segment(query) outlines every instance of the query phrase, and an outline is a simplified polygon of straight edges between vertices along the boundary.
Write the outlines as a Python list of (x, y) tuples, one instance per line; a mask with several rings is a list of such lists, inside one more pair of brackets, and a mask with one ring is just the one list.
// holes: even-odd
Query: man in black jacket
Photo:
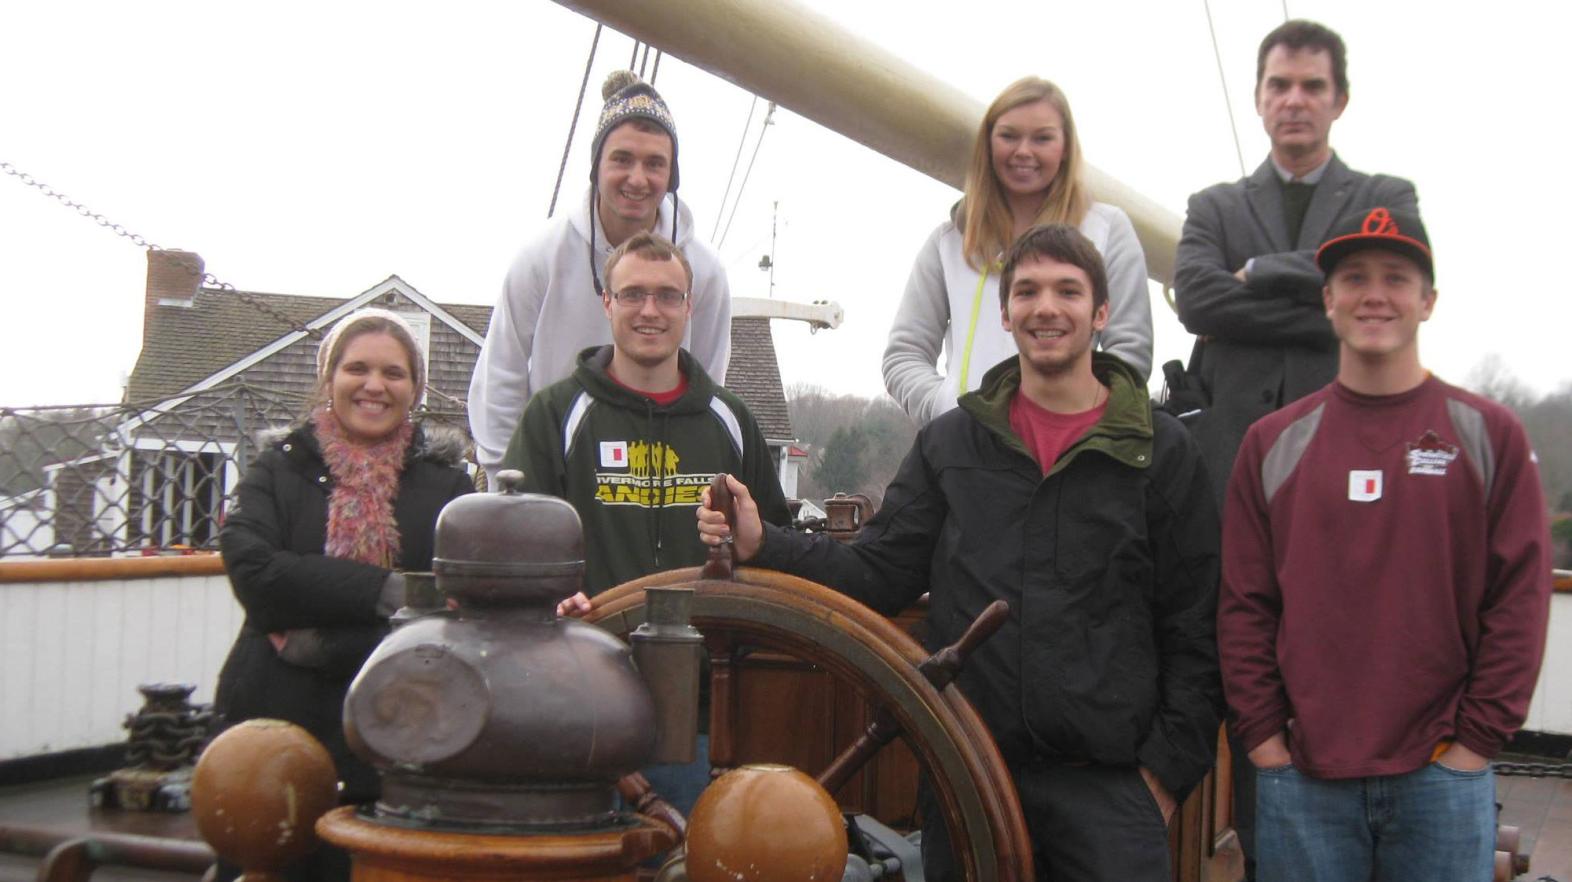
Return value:
[[(950, 643), (994, 599), (1010, 602), (1010, 621), (976, 651), (957, 682), (989, 726), (1016, 781), (1042, 875), (1076, 880), (1167, 880), (1171, 876), (1165, 823), (1213, 763), (1222, 703), (1214, 634), (1218, 562), (1217, 512), (1197, 447), (1176, 419), (1152, 409), (1139, 375), (1117, 358), (1093, 351), (1092, 340), (1107, 318), (1107, 278), (1096, 248), (1073, 227), (1047, 224), (1028, 231), (1007, 254), (1000, 280), (1001, 318), (1020, 352), (988, 372), (979, 388), (921, 430), (874, 517), (851, 545), (763, 526), (744, 483), (729, 481), (738, 504), (736, 530), (708, 505), (699, 511), (699, 533), (712, 545), (733, 534), (738, 560), (820, 581), (890, 615), (930, 591), (930, 649)], [(936, 812), (925, 812), (924, 863), (929, 880), (956, 878), (946, 837)]]

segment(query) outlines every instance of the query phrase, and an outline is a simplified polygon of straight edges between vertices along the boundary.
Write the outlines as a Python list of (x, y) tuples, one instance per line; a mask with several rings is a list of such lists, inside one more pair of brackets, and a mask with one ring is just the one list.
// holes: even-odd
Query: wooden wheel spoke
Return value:
[[(918, 666), (919, 670), (937, 690), (942, 690), (953, 682), (973, 650), (996, 632), (1007, 621), (1009, 606), (1004, 600), (993, 601), (969, 627), (959, 640), (931, 655)], [(901, 733), (900, 725), (889, 712), (880, 706), (861, 737), (839, 754), (817, 779), (828, 792), (835, 793), (881, 749)]]
[(1003, 621), (1005, 610), (987, 610), (960, 641), (930, 657), (899, 627), (865, 607), (825, 587), (780, 573), (743, 567), (729, 580), (706, 579), (697, 568), (658, 574), (619, 586), (596, 597), (595, 608), (585, 619), (624, 635), (643, 622), (644, 588), (685, 586), (694, 590), (693, 624), (705, 634), (712, 661), (711, 763), (719, 770), (735, 766), (740, 759), (725, 727), (742, 710), (736, 706), (736, 660), (741, 647), (766, 649), (807, 661), (871, 700), (874, 718), (849, 750), (843, 751), (820, 778), (845, 781), (883, 744), (901, 734), (932, 783), (957, 859), (967, 879), (1027, 882), (1033, 878), (1030, 844), (1013, 781), (984, 724), (958, 690), (948, 688), (966, 655)]

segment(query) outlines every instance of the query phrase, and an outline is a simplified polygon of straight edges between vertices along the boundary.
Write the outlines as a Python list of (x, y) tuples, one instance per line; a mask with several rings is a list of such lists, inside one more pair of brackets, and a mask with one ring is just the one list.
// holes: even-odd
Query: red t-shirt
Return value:
[(686, 391), (688, 387), (688, 381), (685, 374), (679, 373), (679, 383), (670, 390), (662, 392), (652, 392), (636, 388), (621, 381), (608, 369), (607, 374), (617, 385), (634, 393), (650, 399), (660, 406), (668, 405), (679, 399)]
[(1009, 416), (1011, 428), (1039, 463), (1044, 475), (1049, 471), (1062, 453), (1075, 443), (1084, 433), (1101, 419), (1107, 407), (1106, 400), (1092, 409), (1078, 413), (1066, 414), (1052, 412), (1033, 403), (1025, 395), (1018, 393), (1012, 399)]

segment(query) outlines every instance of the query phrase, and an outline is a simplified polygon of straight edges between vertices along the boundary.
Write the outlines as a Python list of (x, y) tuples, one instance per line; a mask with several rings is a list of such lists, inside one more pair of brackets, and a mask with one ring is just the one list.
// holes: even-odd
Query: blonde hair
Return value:
[(1090, 207), (1091, 199), (1082, 180), (1082, 157), (1075, 126), (1067, 98), (1055, 84), (1039, 77), (1028, 76), (1009, 85), (989, 105), (980, 124), (968, 167), (958, 223), (963, 233), (963, 255), (972, 269), (983, 270), (1011, 245), (1014, 225), (1005, 190), (993, 170), (991, 144), (992, 129), (1002, 114), (1024, 105), (1046, 100), (1062, 117), (1064, 150), (1059, 169), (1033, 224), (1062, 223), (1079, 226)]
[(390, 311), (366, 306), (351, 313), (335, 323), (321, 341), (317, 355), (317, 378), (315, 403), (325, 402), (332, 377), (350, 341), (365, 334), (384, 333), (396, 340), (406, 352), (414, 385), (414, 401), (419, 402), (426, 381), (424, 356), (412, 329), (402, 317)]

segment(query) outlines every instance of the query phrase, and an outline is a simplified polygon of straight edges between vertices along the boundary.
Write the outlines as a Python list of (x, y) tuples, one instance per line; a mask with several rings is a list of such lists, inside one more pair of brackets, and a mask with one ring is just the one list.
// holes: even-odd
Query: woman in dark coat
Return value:
[[(445, 503), (474, 489), (470, 478), (458, 465), (463, 443), (457, 437), (437, 443), (408, 419), (424, 388), (424, 358), (406, 322), (386, 310), (362, 309), (338, 322), (319, 348), (316, 402), (306, 420), (258, 456), (245, 474), (220, 536), (225, 568), (247, 617), (220, 675), (215, 704), (227, 724), (263, 717), (287, 720), (303, 727), (327, 747), (337, 767), (345, 803), (373, 800), (379, 790), (376, 772), (348, 751), (342, 727), (342, 707), (348, 684), (387, 630), (387, 619), (404, 601), (403, 572), (431, 569), (435, 521)], [(341, 854), (328, 853), (291, 878), (347, 878), (348, 864)]]

